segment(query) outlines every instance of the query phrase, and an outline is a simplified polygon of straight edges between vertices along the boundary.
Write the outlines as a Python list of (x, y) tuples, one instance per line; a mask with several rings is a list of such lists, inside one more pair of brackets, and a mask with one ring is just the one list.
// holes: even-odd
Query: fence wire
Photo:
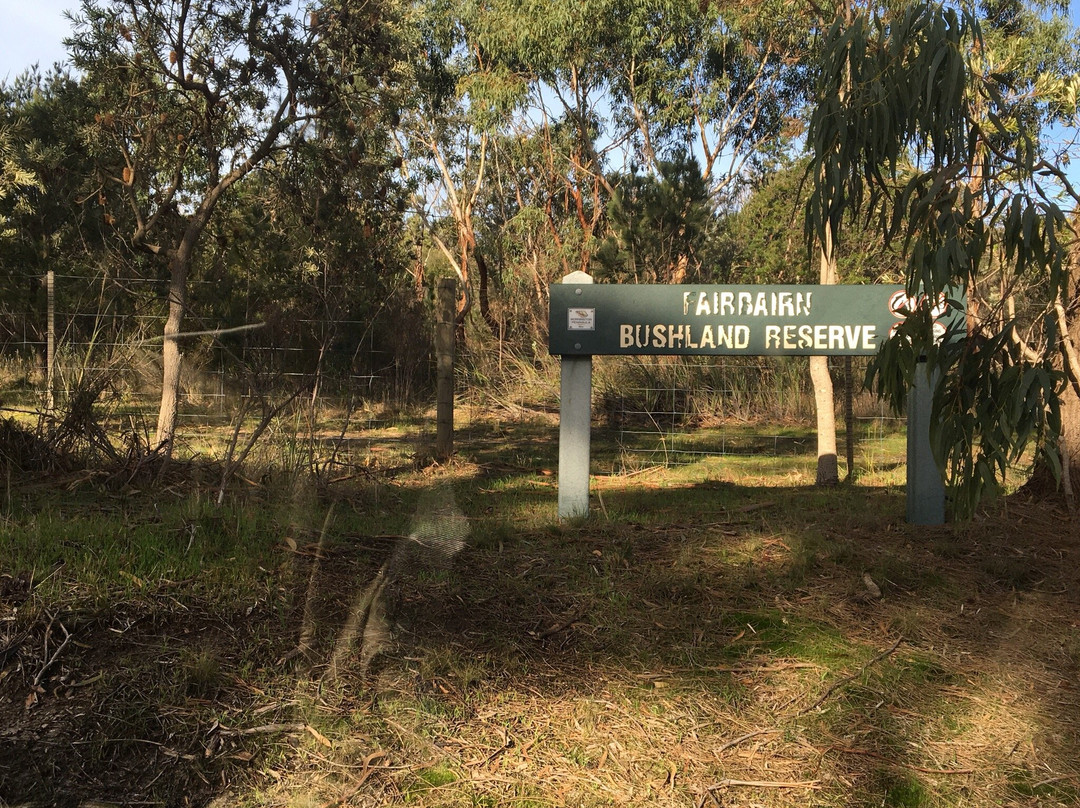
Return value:
[[(598, 438), (613, 443), (626, 466), (689, 464), (711, 456), (811, 456), (817, 448), (812, 426), (814, 401), (805, 357), (598, 357), (594, 390)], [(400, 398), (400, 378), (416, 368), (403, 368), (400, 356), (375, 343), (371, 320), (344, 319), (332, 321), (293, 316), (270, 336), (256, 331), (186, 342), (179, 418), (190, 426), (212, 426), (230, 422), (237, 412), (310, 384), (309, 400), (319, 409), (346, 409), (352, 426), (372, 428), (382, 424), (374, 415), (357, 407), (360, 402), (386, 403)], [(55, 324), (58, 343), (54, 395), (61, 402), (91, 375), (109, 375), (105, 396), (131, 413), (153, 413), (160, 397), (160, 330), (165, 306), (159, 279), (125, 280), (123, 284), (59, 275)], [(867, 468), (893, 461), (897, 435), (903, 433), (906, 423), (866, 392), (856, 396), (853, 437), (858, 467)], [(26, 377), (14, 386), (34, 395), (43, 390), (47, 327), (37, 314), (10, 322), (0, 348), (7, 361), (7, 373)], [(838, 414), (842, 412), (843, 372), (834, 364)], [(188, 316), (188, 330), (213, 330), (215, 323)], [(840, 414), (837, 420), (840, 459), (846, 455), (844, 420)], [(853, 375), (861, 381), (866, 361), (860, 359)]]
[[(311, 400), (316, 406), (340, 408), (343, 402), (385, 402), (400, 394), (403, 375), (415, 373), (415, 368), (403, 368), (398, 354), (375, 343), (372, 320), (290, 317), (262, 328), (215, 338), (213, 333), (185, 340), (179, 420), (191, 424), (220, 424), (253, 401), (283, 396), (303, 385), (312, 388)], [(70, 275), (56, 275), (54, 384), (52, 394), (61, 403), (92, 379), (105, 379), (103, 399), (132, 412), (142, 409), (153, 411), (160, 397), (160, 333), (164, 318), (164, 297), (159, 278), (95, 279)], [(24, 404), (45, 391), (48, 327), (43, 311), (5, 319), (0, 342), (5, 387), (22, 393)], [(186, 319), (185, 331), (214, 332), (219, 324), (190, 314)], [(213, 282), (195, 281), (204, 296), (213, 292)]]
[[(598, 436), (614, 444), (625, 467), (689, 465), (709, 457), (766, 456), (816, 456), (817, 443), (814, 428), (813, 394), (804, 357), (741, 358), (696, 359), (637, 357), (630, 368), (601, 367), (599, 375), (607, 387), (599, 393)], [(906, 430), (906, 418), (894, 414), (885, 404), (864, 390), (854, 393), (852, 438), (856, 472), (874, 469), (904, 457), (896, 451)], [(834, 366), (838, 453), (841, 462), (845, 459), (848, 439), (843, 408), (843, 370)], [(862, 379), (865, 366), (863, 361), (853, 374), (857, 384)], [(625, 383), (627, 379), (648, 379), (646, 384)]]

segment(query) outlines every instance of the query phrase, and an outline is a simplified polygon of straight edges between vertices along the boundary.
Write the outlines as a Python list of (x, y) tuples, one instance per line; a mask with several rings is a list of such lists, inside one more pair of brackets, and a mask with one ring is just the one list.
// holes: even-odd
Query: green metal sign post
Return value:
[[(550, 288), (549, 351), (562, 357), (560, 420), (559, 518), (587, 516), (591, 405), (591, 356), (605, 355), (874, 355), (915, 304), (901, 286), (867, 285), (596, 285), (588, 274), (577, 271)], [(908, 521), (918, 524), (941, 524), (944, 520), (944, 485), (929, 449), (930, 380), (923, 373), (909, 395), (908, 454)], [(942, 300), (935, 311), (935, 330), (946, 333), (946, 318), (959, 315)]]
[(917, 367), (913, 387), (908, 391), (907, 407), (906, 519), (908, 523), (920, 525), (939, 525), (945, 522), (945, 491), (941, 472), (934, 458), (929, 438), (932, 408), (932, 396), (935, 379), (930, 373), (926, 362), (922, 360)]
[[(559, 466), (558, 489), (558, 511), (560, 518), (584, 517), (589, 513), (589, 475), (591, 444), (591, 390), (592, 354), (562, 356), (561, 360)], [(576, 289), (588, 288), (593, 279), (585, 272), (575, 272), (564, 278), (563, 284), (573, 284)]]

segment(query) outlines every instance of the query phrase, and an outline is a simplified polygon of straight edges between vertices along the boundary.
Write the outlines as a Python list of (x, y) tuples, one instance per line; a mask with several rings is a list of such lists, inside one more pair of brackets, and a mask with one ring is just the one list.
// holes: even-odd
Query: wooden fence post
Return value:
[(55, 302), (55, 274), (54, 270), (48, 270), (46, 277), (47, 311), (46, 377), (46, 409), (51, 412), (55, 407), (55, 375), (56, 357)]
[(436, 459), (440, 461), (449, 460), (453, 454), (454, 423), (454, 363), (456, 320), (457, 286), (455, 278), (443, 278), (438, 283), (436, 304), (437, 316), (435, 339), (437, 362), (437, 416)]

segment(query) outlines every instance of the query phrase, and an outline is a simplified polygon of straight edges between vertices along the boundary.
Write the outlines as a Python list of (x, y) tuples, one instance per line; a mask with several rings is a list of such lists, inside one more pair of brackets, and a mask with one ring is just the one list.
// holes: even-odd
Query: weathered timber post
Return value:
[[(592, 355), (573, 356), (563, 355), (561, 361), (560, 425), (559, 449), (558, 514), (560, 519), (586, 517), (589, 512), (589, 485), (591, 422), (591, 391)], [(585, 272), (577, 271), (564, 277), (561, 282), (565, 284), (593, 284), (593, 278)]]
[(908, 394), (907, 405), (907, 472), (906, 485), (907, 523), (930, 526), (943, 524), (945, 520), (945, 491), (941, 473), (934, 458), (930, 443), (930, 427), (932, 414), (934, 379), (924, 358), (919, 361), (916, 369), (914, 383)]
[(46, 378), (46, 406), (48, 411), (52, 411), (55, 407), (55, 367), (56, 363), (55, 342), (56, 331), (55, 326), (55, 274), (54, 270), (48, 270), (46, 276), (47, 312)]
[(457, 291), (455, 278), (444, 278), (439, 281), (437, 289), (435, 342), (437, 361), (437, 417), (436, 458), (441, 461), (449, 460), (453, 454), (454, 426), (454, 363)]

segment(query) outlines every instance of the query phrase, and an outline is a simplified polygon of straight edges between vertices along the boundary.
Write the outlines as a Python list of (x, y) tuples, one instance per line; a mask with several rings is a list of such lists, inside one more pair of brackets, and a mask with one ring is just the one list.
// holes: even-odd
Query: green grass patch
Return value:
[(828, 668), (842, 667), (861, 657), (860, 649), (845, 638), (835, 627), (805, 619), (776, 610), (763, 610), (755, 612), (733, 612), (723, 616), (729, 630), (743, 635), (737, 647), (744, 648), (755, 655), (765, 655), (819, 664)]
[(881, 804), (887, 808), (925, 808), (933, 804), (931, 795), (919, 780), (911, 776), (894, 775), (885, 779), (884, 785), (884, 794)]
[(1013, 770), (1008, 775), (1009, 789), (1015, 797), (1027, 801), (1034, 800), (1036, 804), (1043, 805), (1045, 800), (1053, 800), (1050, 804), (1065, 805), (1080, 805), (1080, 792), (1075, 777), (1057, 777), (1041, 772), (1034, 772), (1022, 770)]

